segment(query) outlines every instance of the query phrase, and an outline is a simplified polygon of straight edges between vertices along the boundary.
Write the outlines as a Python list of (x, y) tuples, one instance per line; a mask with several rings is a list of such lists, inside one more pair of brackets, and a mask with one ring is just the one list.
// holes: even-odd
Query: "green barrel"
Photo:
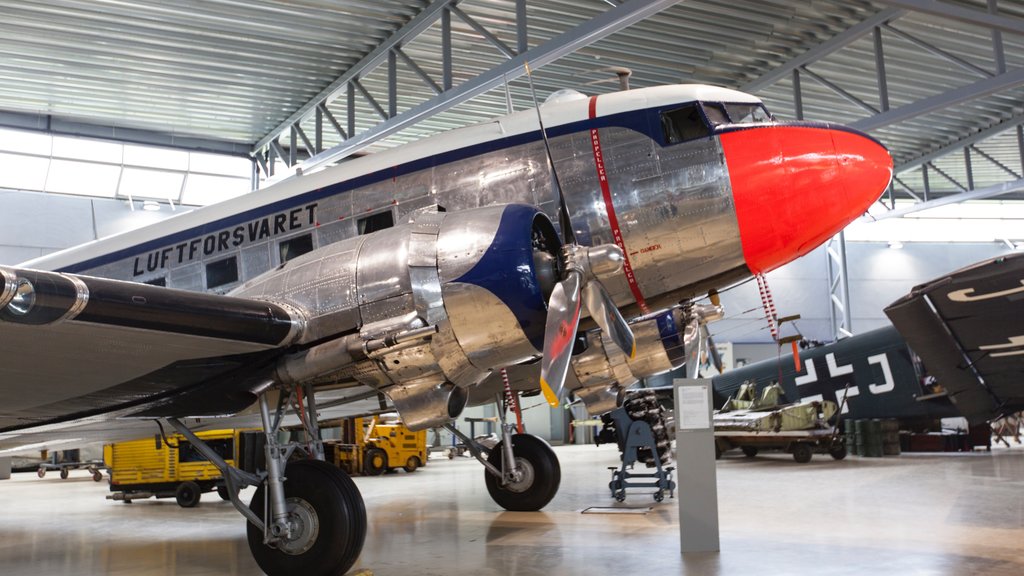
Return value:
[(882, 439), (883, 443), (882, 447), (884, 455), (899, 455), (901, 452), (900, 446), (899, 425), (898, 420), (894, 419), (886, 419), (882, 421)]
[(845, 444), (848, 455), (855, 455), (859, 454), (858, 450), (857, 441), (858, 435), (855, 426), (855, 420), (848, 420), (850, 419), (844, 421), (843, 426), (844, 426)]
[(867, 457), (883, 457), (883, 446), (882, 423), (880, 419), (865, 420), (863, 427), (863, 450), (861, 455)]
[(865, 455), (866, 449), (865, 442), (867, 438), (867, 420), (862, 419), (854, 420), (855, 440), (855, 444), (856, 448), (854, 453), (861, 456)]

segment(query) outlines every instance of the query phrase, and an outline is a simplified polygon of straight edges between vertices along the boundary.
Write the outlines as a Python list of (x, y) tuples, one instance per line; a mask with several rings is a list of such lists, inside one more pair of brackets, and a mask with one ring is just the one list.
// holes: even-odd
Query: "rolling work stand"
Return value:
[[(610, 413), (618, 433), (618, 439), (622, 456), (622, 463), (620, 467), (610, 467), (612, 478), (609, 487), (612, 496), (619, 502), (625, 501), (627, 488), (657, 488), (653, 495), (655, 501), (662, 502), (666, 490), (673, 499), (676, 485), (672, 478), (673, 467), (663, 467), (659, 457), (657, 444), (650, 424), (642, 420), (633, 420), (624, 408), (619, 408)], [(655, 472), (644, 473), (632, 471), (633, 466), (640, 460), (638, 450), (650, 449), (656, 468)]]

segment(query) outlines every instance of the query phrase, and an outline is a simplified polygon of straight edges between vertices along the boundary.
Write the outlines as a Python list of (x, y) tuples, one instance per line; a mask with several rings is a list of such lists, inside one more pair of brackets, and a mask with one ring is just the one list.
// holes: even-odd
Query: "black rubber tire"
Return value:
[(796, 443), (791, 448), (792, 456), (797, 463), (807, 463), (811, 461), (812, 457), (812, 451), (809, 445), (802, 443)]
[[(310, 548), (300, 554), (292, 554), (263, 544), (263, 532), (250, 522), (247, 526), (247, 535), (251, 552), (258, 565), (268, 576), (290, 576), (298, 574), (305, 576), (333, 576), (346, 573), (359, 557), (366, 537), (367, 523), (363, 500), (356, 486), (345, 472), (335, 466), (317, 460), (302, 460), (289, 463), (286, 470), (285, 493), (286, 499), (302, 500), (314, 509), (319, 525), (319, 535)], [(266, 488), (265, 484), (258, 486), (249, 507), (260, 519), (264, 518), (264, 495)]]
[(421, 462), (418, 456), (410, 456), (406, 462), (404, 469), (407, 473), (413, 473), (421, 466)]
[(175, 492), (175, 498), (178, 505), (183, 508), (192, 508), (199, 504), (202, 492), (200, 486), (196, 483), (189, 480), (178, 485)]
[(41, 467), (37, 469), (37, 476), (40, 478), (44, 478), (46, 474), (46, 469), (42, 467)]
[[(524, 460), (532, 469), (532, 480), (527, 485), (514, 489), (501, 486), (501, 479), (494, 476), (488, 471), (484, 472), (486, 486), (491, 497), (497, 504), (510, 511), (537, 511), (547, 505), (557, 492), (560, 484), (560, 466), (557, 457), (549, 445), (541, 438), (526, 434), (514, 434), (512, 438), (513, 455), (518, 460)], [(503, 457), (503, 443), (499, 442), (489, 453), (488, 462), (501, 470)]]
[(101, 471), (95, 468), (92, 472), (92, 477), (95, 482), (101, 482), (103, 478), (103, 475)]
[(847, 450), (845, 444), (841, 443), (836, 443), (830, 448), (829, 453), (832, 458), (836, 460), (843, 460), (847, 455)]
[(367, 450), (364, 456), (364, 474), (368, 476), (377, 476), (382, 474), (388, 470), (388, 461), (387, 454), (382, 450), (378, 448), (372, 448)]
[(69, 469), (67, 468), (61, 468), (60, 471), (60, 477), (63, 481), (63, 479), (67, 479), (69, 476)]
[(227, 487), (222, 485), (223, 486), (217, 486), (216, 491), (218, 495), (222, 500), (226, 501), (230, 501), (230, 495)]
[(751, 458), (755, 457), (758, 453), (758, 448), (754, 446), (742, 446), (741, 449), (743, 453), (746, 457)]

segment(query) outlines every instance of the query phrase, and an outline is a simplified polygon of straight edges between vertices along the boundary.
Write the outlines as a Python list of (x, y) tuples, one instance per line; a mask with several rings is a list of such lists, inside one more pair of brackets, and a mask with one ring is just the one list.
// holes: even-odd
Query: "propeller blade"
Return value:
[(702, 328), (704, 332), (709, 357), (719, 374), (723, 374), (723, 362), (712, 337), (708, 329), (706, 323)]
[(555, 286), (548, 304), (540, 383), (545, 398), (553, 408), (559, 405), (578, 327), (581, 309), (581, 275), (577, 272), (570, 272), (566, 278)]
[(635, 338), (628, 324), (622, 316), (607, 291), (596, 278), (586, 283), (583, 289), (583, 300), (589, 312), (604, 333), (608, 335), (612, 340), (630, 359), (634, 359), (636, 355)]

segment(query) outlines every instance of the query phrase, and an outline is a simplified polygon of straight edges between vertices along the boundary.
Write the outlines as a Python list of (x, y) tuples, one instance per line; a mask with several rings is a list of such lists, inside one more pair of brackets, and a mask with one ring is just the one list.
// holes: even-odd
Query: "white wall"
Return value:
[[(888, 325), (883, 308), (907, 293), (917, 285), (973, 263), (1010, 252), (1004, 243), (905, 243), (903, 249), (895, 250), (880, 242), (847, 242), (852, 332), (857, 333)], [(779, 316), (802, 315), (795, 325), (804, 337), (825, 341), (833, 340), (829, 318), (829, 287), (824, 248), (819, 248), (804, 257), (768, 274), (767, 278)], [(756, 282), (752, 280), (721, 295), (727, 317), (709, 326), (717, 342), (754, 343), (771, 343)], [(736, 350), (735, 357), (756, 360), (775, 355), (774, 348), (753, 348)], [(794, 334), (793, 328), (783, 326), (782, 335)]]
[(165, 204), (161, 205), (161, 210), (152, 212), (141, 210), (141, 203), (136, 203), (136, 211), (131, 211), (126, 200), (72, 196), (0, 189), (0, 265), (14, 265), (45, 254), (155, 222), (173, 214)]

